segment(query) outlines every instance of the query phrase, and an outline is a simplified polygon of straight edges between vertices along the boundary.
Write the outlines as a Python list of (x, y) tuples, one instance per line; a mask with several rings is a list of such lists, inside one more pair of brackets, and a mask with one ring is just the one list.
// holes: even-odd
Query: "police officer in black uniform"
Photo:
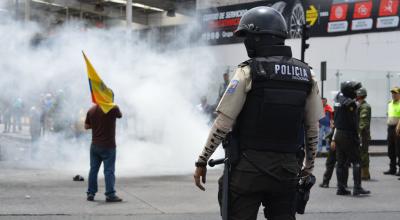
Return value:
[(358, 122), (356, 98), (356, 91), (362, 87), (361, 82), (349, 81), (341, 82), (341, 89), (335, 99), (335, 112), (334, 119), (335, 129), (333, 139), (331, 143), (336, 147), (337, 161), (337, 180), (338, 184), (337, 195), (349, 195), (351, 192), (346, 189), (346, 174), (345, 169), (347, 169), (346, 162), (352, 163), (353, 167), (353, 177), (354, 183), (353, 194), (354, 196), (366, 194), (370, 194), (370, 191), (366, 190), (361, 187), (361, 165), (360, 142), (358, 134)]
[[(310, 67), (306, 64), (292, 57), (291, 48), (283, 44), (288, 35), (285, 20), (279, 12), (271, 7), (255, 7), (244, 14), (235, 33), (236, 36), (243, 37), (248, 55), (251, 59), (239, 65), (217, 108), (218, 115), (212, 127), (207, 141), (196, 163), (196, 169), (194, 175), (196, 185), (203, 190), (206, 176), (206, 164), (210, 157), (221, 142), (232, 129), (239, 144), (241, 158), (231, 169), (229, 189), (229, 220), (255, 220), (260, 206), (264, 206), (265, 217), (270, 220), (295, 220), (295, 207), (294, 202), (299, 172), (303, 177), (312, 174), (318, 139), (318, 120), (324, 116), (316, 81), (312, 77)], [(296, 155), (305, 141), (305, 162), (303, 167), (299, 167)]]

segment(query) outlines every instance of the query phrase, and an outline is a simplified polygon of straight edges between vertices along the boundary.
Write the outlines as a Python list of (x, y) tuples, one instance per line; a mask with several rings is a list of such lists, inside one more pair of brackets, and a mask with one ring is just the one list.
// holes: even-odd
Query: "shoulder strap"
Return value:
[(249, 60), (243, 62), (238, 65), (238, 67), (244, 67), (250, 65), (253, 59), (249, 59)]

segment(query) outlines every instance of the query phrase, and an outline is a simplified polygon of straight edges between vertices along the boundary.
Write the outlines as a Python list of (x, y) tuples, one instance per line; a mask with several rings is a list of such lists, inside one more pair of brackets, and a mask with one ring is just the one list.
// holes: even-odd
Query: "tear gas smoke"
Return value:
[[(206, 139), (208, 128), (206, 117), (196, 112), (194, 106), (198, 104), (201, 95), (216, 96), (216, 92), (210, 90), (211, 86), (223, 81), (220, 72), (216, 72), (217, 65), (206, 47), (198, 47), (189, 39), (194, 29), (184, 30), (174, 42), (160, 46), (148, 38), (141, 37), (137, 34), (129, 34), (123, 29), (85, 29), (82, 24), (71, 22), (54, 29), (43, 36), (44, 30), (36, 23), (22, 23), (8, 20), (0, 22), (0, 49), (1, 87), (0, 100), (5, 107), (10, 106), (17, 97), (22, 98), (27, 113), (32, 106), (40, 108), (47, 96), (58, 101), (61, 108), (56, 118), (73, 119), (84, 118), (91, 102), (86, 69), (81, 51), (85, 52), (104, 81), (115, 92), (115, 102), (119, 105), (124, 117), (117, 121), (117, 154), (116, 171), (118, 175), (139, 175), (172, 174), (191, 172), (195, 161)], [(70, 132), (63, 131), (56, 134), (48, 132), (38, 143), (33, 158), (24, 160), (24, 166), (87, 171), (89, 166), (90, 131), (83, 134), (79, 140), (75, 140)]]

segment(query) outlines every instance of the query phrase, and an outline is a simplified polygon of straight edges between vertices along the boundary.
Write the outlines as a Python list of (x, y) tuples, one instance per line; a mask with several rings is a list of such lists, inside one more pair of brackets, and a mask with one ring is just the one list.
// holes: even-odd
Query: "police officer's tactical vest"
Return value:
[(241, 149), (251, 149), (265, 151), (284, 152), (293, 153), (298, 152), (299, 148), (304, 144), (304, 126), (303, 126), (305, 110), (305, 105), (306, 99), (312, 88), (313, 83), (309, 66), (299, 60), (286, 56), (270, 56), (254, 58), (245, 62), (241, 65), (249, 65), (251, 70), (252, 87), (247, 96), (246, 101), (238, 118), (236, 127), (240, 142)]
[(336, 98), (336, 101), (334, 107), (335, 111), (334, 118), (334, 122), (336, 129), (347, 132), (356, 134), (358, 131), (358, 120), (357, 113), (358, 111), (357, 106), (355, 101), (347, 97), (343, 96), (343, 94), (338, 94)]

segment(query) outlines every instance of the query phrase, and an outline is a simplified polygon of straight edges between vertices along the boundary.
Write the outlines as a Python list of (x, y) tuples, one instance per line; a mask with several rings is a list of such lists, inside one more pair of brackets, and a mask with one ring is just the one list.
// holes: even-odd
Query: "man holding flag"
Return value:
[(114, 188), (115, 182), (115, 174), (116, 144), (115, 139), (116, 119), (123, 117), (117, 105), (114, 104), (114, 93), (103, 82), (91, 64), (87, 57), (83, 54), (86, 63), (92, 100), (95, 105), (90, 108), (85, 119), (85, 129), (92, 129), (92, 141), (90, 151), (90, 168), (88, 185), (87, 198), (88, 201), (94, 201), (95, 194), (98, 190), (97, 179), (98, 172), (101, 164), (103, 161), (106, 191), (105, 193), (107, 202), (120, 202), (123, 200), (117, 196)]

